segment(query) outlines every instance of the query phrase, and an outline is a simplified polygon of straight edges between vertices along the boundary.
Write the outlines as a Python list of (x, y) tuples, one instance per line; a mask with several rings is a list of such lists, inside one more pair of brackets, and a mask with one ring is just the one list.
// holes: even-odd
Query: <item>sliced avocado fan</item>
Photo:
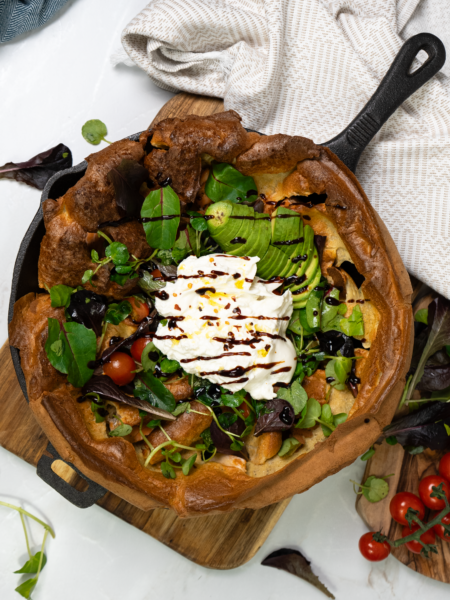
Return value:
[(226, 201), (221, 201), (210, 205), (206, 211), (207, 224), (210, 235), (220, 246), (225, 253), (237, 256), (259, 256), (260, 260), (257, 267), (257, 275), (264, 279), (279, 277), (289, 278), (287, 287), (291, 289), (295, 309), (304, 308), (311, 291), (320, 283), (321, 273), (318, 253), (314, 243), (314, 230), (308, 225), (304, 225), (301, 216), (295, 211), (282, 207), (277, 208), (271, 215), (258, 213), (251, 207)]

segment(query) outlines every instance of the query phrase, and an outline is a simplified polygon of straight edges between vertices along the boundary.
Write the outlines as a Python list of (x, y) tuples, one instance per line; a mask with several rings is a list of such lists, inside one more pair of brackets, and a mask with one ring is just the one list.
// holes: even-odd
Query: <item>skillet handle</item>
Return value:
[[(403, 102), (423, 85), (441, 69), (445, 62), (446, 54), (444, 45), (439, 38), (429, 33), (420, 33), (410, 38), (404, 43), (376, 91), (365, 106), (347, 128), (330, 141), (320, 144), (330, 148), (350, 170), (354, 172), (360, 157), (363, 151), (374, 136), (388, 119)], [(415, 72), (409, 73), (413, 61), (420, 50), (424, 50), (428, 55), (427, 59)]]

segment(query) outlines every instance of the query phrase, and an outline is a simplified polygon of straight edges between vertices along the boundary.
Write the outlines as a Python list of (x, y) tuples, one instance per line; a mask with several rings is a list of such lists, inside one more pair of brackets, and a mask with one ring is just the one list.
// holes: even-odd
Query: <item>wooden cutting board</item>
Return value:
[[(374, 456), (368, 461), (363, 479), (363, 483), (370, 475), (383, 476), (395, 473), (388, 480), (390, 491), (386, 498), (377, 503), (371, 503), (361, 495), (356, 502), (356, 510), (372, 531), (381, 531), (391, 539), (395, 540), (401, 537), (402, 527), (392, 519), (389, 510), (389, 505), (392, 498), (397, 492), (406, 491), (418, 494), (419, 481), (424, 477), (438, 473), (438, 466), (442, 453), (429, 450), (414, 456), (404, 451), (400, 445), (391, 446), (384, 442), (376, 448)], [(436, 537), (436, 542), (438, 554), (432, 554), (430, 560), (409, 552), (405, 545), (401, 546), (393, 551), (394, 557), (411, 569), (426, 576), (450, 584), (450, 544)]]
[[(101, 507), (148, 534), (194, 562), (206, 567), (218, 569), (230, 569), (238, 567), (251, 559), (264, 542), (289, 503), (290, 499), (258, 510), (240, 510), (229, 514), (188, 519), (179, 519), (173, 511), (165, 509), (156, 509), (146, 513), (109, 492), (97, 503)], [(36, 467), (49, 442), (34, 418), (22, 393), (15, 374), (10, 354), (8, 342), (0, 349), (0, 363), (2, 367), (0, 378), (0, 445)], [(183, 93), (175, 96), (161, 109), (153, 122), (169, 117), (182, 116), (188, 114), (207, 115), (223, 111), (223, 101), (216, 99)], [(87, 487), (87, 483), (62, 461), (55, 461), (52, 468), (60, 476), (80, 491)]]

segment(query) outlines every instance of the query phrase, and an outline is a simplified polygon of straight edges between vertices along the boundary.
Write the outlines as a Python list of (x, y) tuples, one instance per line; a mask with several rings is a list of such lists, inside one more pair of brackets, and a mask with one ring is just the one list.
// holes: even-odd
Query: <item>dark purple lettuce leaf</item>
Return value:
[(319, 261), (322, 262), (323, 251), (324, 251), (326, 243), (326, 236), (316, 235), (314, 235), (314, 243), (316, 247), (319, 254)]
[(265, 414), (260, 415), (257, 420), (254, 433), (256, 437), (266, 432), (284, 431), (292, 427), (295, 419), (295, 414), (292, 405), (288, 402), (279, 398), (278, 398), (265, 402)]
[(72, 320), (83, 325), (88, 328), (93, 330), (97, 337), (101, 335), (102, 329), (102, 324), (107, 308), (107, 299), (106, 297), (87, 290), (81, 290), (72, 294), (67, 312)]
[[(214, 445), (219, 453), (221, 453), (238, 456), (242, 456), (242, 452), (231, 450), (232, 439), (218, 427), (214, 420), (210, 427), (211, 438), (212, 438)], [(238, 418), (231, 426), (224, 428), (229, 432), (240, 436), (246, 428), (245, 422), (240, 418)]]
[(431, 392), (444, 390), (446, 388), (450, 386), (450, 363), (445, 365), (426, 365), (421, 379), (419, 383), (416, 387), (417, 390)]
[(260, 563), (264, 566), (268, 566), (283, 570), (296, 576), (306, 581), (311, 584), (328, 597), (333, 599), (335, 598), (312, 571), (310, 562), (297, 550), (287, 548), (283, 548), (272, 553)]
[(134, 160), (128, 159), (123, 159), (118, 167), (111, 169), (107, 175), (108, 181), (113, 184), (115, 191), (115, 199), (118, 207), (125, 211), (127, 217), (138, 217), (144, 200), (143, 196), (139, 192), (142, 184), (149, 181), (149, 174), (145, 167)]
[(83, 396), (89, 393), (96, 393), (105, 399), (121, 402), (137, 408), (153, 415), (160, 419), (173, 421), (177, 418), (166, 410), (158, 408), (139, 398), (128, 396), (120, 387), (116, 385), (110, 377), (106, 375), (95, 375), (83, 386), (82, 391), (81, 401), (90, 399)]
[(11, 179), (22, 182), (39, 190), (43, 190), (48, 180), (56, 173), (72, 166), (72, 154), (69, 148), (63, 144), (59, 144), (51, 149), (40, 153), (27, 161), (19, 163), (10, 162), (0, 167), (0, 178)]
[(436, 401), (427, 404), (418, 410), (411, 413), (394, 421), (387, 427), (383, 431), (382, 439), (393, 435), (402, 446), (421, 446), (435, 450), (450, 450), (450, 437), (445, 426), (450, 427), (450, 404)]
[(321, 351), (329, 355), (336, 356), (339, 350), (343, 356), (348, 358), (355, 356), (354, 351), (354, 344), (353, 339), (338, 331), (331, 330), (326, 332), (317, 332), (316, 334), (319, 340), (320, 347)]

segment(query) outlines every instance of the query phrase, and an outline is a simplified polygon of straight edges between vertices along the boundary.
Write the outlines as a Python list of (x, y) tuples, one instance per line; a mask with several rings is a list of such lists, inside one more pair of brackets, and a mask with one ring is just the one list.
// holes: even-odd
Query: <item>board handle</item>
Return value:
[[(410, 38), (404, 43), (386, 74), (375, 92), (368, 102), (352, 122), (339, 134), (331, 140), (322, 144), (330, 148), (349, 169), (354, 172), (363, 151), (382, 126), (402, 103), (437, 73), (445, 63), (446, 55), (445, 47), (439, 38), (429, 33), (420, 33)], [(421, 49), (429, 55), (427, 59), (416, 71), (410, 72), (414, 60)]]
[[(89, 479), (72, 464), (65, 461), (61, 458), (55, 449), (49, 441), (46, 449), (46, 453), (42, 454), (37, 465), (37, 475), (66, 499), (79, 508), (87, 508), (91, 506), (104, 496), (107, 490), (98, 484)], [(60, 460), (71, 467), (76, 473), (86, 481), (89, 485), (88, 489), (82, 492), (75, 489), (52, 470), (51, 465), (55, 460)]]

